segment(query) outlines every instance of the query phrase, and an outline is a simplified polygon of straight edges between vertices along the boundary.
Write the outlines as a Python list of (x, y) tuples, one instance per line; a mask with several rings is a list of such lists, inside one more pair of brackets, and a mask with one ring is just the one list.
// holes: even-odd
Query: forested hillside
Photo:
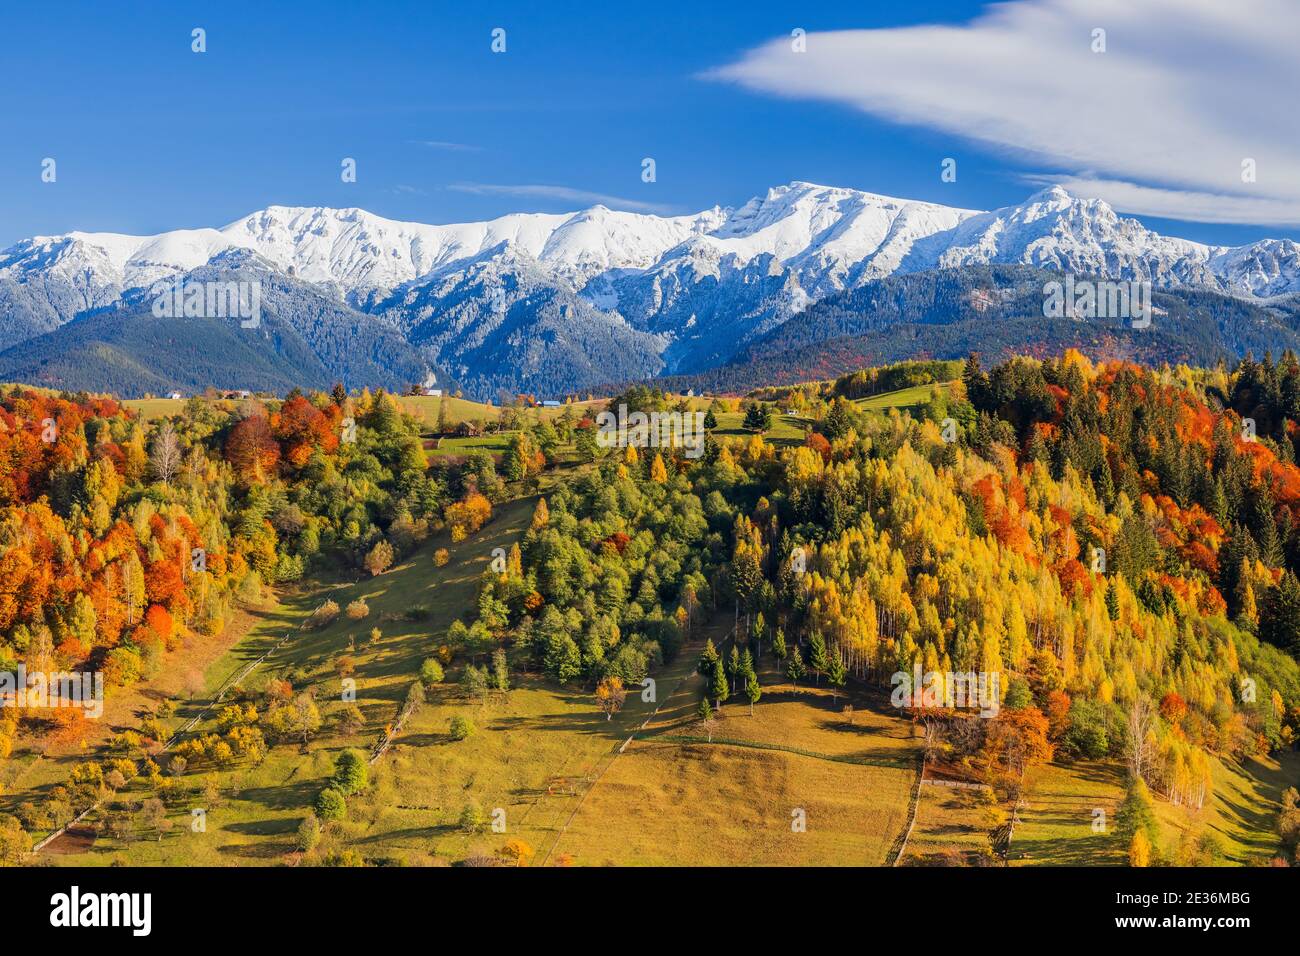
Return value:
[[(1295, 862), (1297, 802), (1278, 788), (1227, 847), (1220, 819), (1257, 763), (1293, 750), (1300, 719), (1300, 469), (1296, 465), (1300, 370), (1293, 355), (1216, 369), (1150, 368), (1067, 353), (1053, 360), (907, 362), (817, 383), (760, 390), (742, 403), (683, 398), (641, 385), (608, 399), (607, 409), (699, 416), (708, 432), (698, 457), (670, 441), (610, 441), (591, 405), (546, 418), (519, 404), (497, 411), (492, 449), (426, 456), (452, 429), (443, 413), (432, 438), (386, 394), (292, 393), (277, 401), (191, 401), (146, 420), (111, 399), (10, 388), (0, 396), (0, 669), (102, 671), (111, 700), (182, 666), (197, 636), (216, 633), (270, 594), (292, 595), (302, 634), (255, 686), (236, 688), (212, 714), (193, 699), (183, 714), (203, 722), (164, 749), (181, 719), (171, 695), (107, 732), (74, 709), (7, 709), (0, 746), (23, 764), (0, 776), (0, 858), (20, 862), (31, 843), (90, 806), (101, 808), (87, 839), (131, 860), (140, 833), (157, 836), (156, 861), (215, 860), (213, 845), (165, 838), (167, 815), (230, 793), (241, 807), (221, 849), (260, 840), (265, 853), (316, 862), (369, 862), (368, 837), (430, 862), (429, 839), (454, 861), (502, 859), (476, 847), (485, 806), (554, 805), (555, 826), (530, 820), (526, 839), (549, 841), (543, 859), (573, 845), (584, 862), (616, 862), (643, 826), (635, 793), (658, 773), (685, 774), (701, 799), (743, 776), (752, 812), (788, 830), (786, 795), (840, 814), (818, 843), (781, 845), (773, 861), (832, 861), (867, 817), (878, 829), (864, 860), (901, 860), (910, 790), (935, 773), (989, 795), (958, 862), (1010, 863), (1011, 826), (1044, 770), (1081, 801), (1087, 767), (1129, 781), (1114, 833), (1131, 863)], [(678, 820), (683, 839), (672, 851), (639, 845), (635, 860), (736, 860), (769, 843), (756, 823), (714, 845)], [(630, 757), (592, 805), (629, 815), (597, 826), (577, 812), (600, 777), (588, 764), (573, 790), (570, 753), (607, 766), (635, 738)], [(296, 850), (257, 825), (260, 813), (300, 831)], [(372, 689), (364, 713), (345, 694), (354, 674)], [(353, 750), (375, 741), (373, 787)], [(519, 862), (536, 850), (518, 836), (498, 852)], [(926, 848), (947, 831), (923, 818), (916, 839)], [(849, 809), (833, 803), (848, 785), (870, 797)], [(971, 703), (967, 674), (994, 695)], [(484, 526), (506, 501), (510, 527)], [(780, 798), (760, 781), (781, 766)], [(631, 699), (651, 679), (665, 697)], [(1067, 832), (1092, 833), (1085, 814)], [(226, 688), (200, 679), (192, 694)], [(1156, 820), (1176, 813), (1176, 836)]]
[[(267, 587), (298, 582), (307, 569), (334, 566), (381, 571), (430, 533), (430, 528), (477, 529), (492, 508), (481, 491), (495, 496), (500, 485), (488, 455), (444, 461), (429, 469), (416, 424), (385, 394), (291, 394), (284, 402), (209, 403), (193, 398), (182, 415), (146, 423), (111, 399), (42, 393), (12, 386), (0, 398), (0, 671), (11, 672), (22, 663), (30, 674), (87, 669), (103, 673), (108, 695), (159, 673), (188, 634), (219, 634), (238, 603), (258, 603)], [(0, 728), (0, 758), (8, 755), (20, 723), (66, 745), (93, 735), (82, 709), (6, 708)], [(74, 804), (93, 800), (87, 791)]]
[[(1139, 806), (1148, 788), (1177, 805), (1202, 807), (1212, 794), (1211, 757), (1235, 759), (1292, 746), (1300, 714), (1300, 603), (1296, 581), (1300, 474), (1293, 462), (1294, 421), (1269, 418), (1254, 441), (1234, 408), (1219, 408), (1218, 396), (1283, 417), (1298, 381), (1295, 359), (1228, 372), (1152, 371), (1122, 362), (1097, 366), (1075, 352), (1052, 362), (1017, 359), (985, 372), (971, 359), (958, 389), (932, 398), (921, 419), (868, 417), (829, 387), (803, 445), (779, 451), (756, 433), (746, 442), (710, 445), (698, 463), (655, 449), (624, 449), (585, 478), (550, 497), (526, 540), (521, 564), (487, 586), (482, 622), (528, 653), (557, 682), (637, 681), (660, 656), (670, 657), (703, 608), (733, 610), (740, 624), (730, 659), (707, 652), (700, 669), (714, 676), (701, 718), (753, 673), (754, 661), (775, 655), (792, 679), (890, 683), (895, 673), (1000, 673), (1002, 706), (996, 719), (976, 721), (938, 700), (910, 710), (931, 725), (935, 744), (1014, 797), (1028, 767), (1054, 757), (1126, 760)], [(1134, 835), (1142, 859), (1173, 850)]]
[(1294, 295), (1263, 304), (1196, 288), (1156, 289), (1152, 295), (1153, 315), (1149, 327), (1135, 328), (1125, 318), (1049, 318), (1044, 315), (1044, 284), (1065, 279), (1055, 272), (1018, 265), (994, 265), (929, 271), (872, 281), (861, 288), (826, 298), (747, 345), (723, 365), (696, 374), (663, 377), (658, 384), (676, 390), (744, 392), (759, 387), (835, 377), (865, 367), (919, 358), (956, 359), (977, 350), (997, 362), (1019, 355), (1056, 356), (1073, 347), (1095, 360), (1123, 359), (1153, 366), (1168, 362), (1210, 366), (1221, 360), (1234, 363), (1250, 352), (1279, 354), (1300, 347)]

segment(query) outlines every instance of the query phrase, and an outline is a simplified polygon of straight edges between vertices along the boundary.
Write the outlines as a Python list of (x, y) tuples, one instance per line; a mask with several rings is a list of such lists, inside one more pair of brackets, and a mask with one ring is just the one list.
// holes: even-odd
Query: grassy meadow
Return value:
[[(908, 798), (916, 777), (919, 742), (912, 737), (910, 724), (880, 712), (881, 697), (852, 689), (835, 697), (827, 688), (794, 687), (761, 660), (758, 669), (764, 693), (751, 716), (748, 704), (736, 698), (724, 704), (710, 739), (695, 713), (704, 680), (691, 669), (655, 715), (610, 766), (580, 806), (556, 847), (575, 861), (603, 865), (885, 865), (906, 823)], [(856, 705), (851, 723), (842, 710), (847, 699)]]

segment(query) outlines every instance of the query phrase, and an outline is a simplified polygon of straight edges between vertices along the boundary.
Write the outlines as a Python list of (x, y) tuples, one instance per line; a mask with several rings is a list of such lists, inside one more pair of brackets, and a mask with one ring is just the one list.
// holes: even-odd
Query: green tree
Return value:
[(1117, 584), (1113, 577), (1107, 583), (1105, 598), (1105, 603), (1109, 619), (1113, 621), (1118, 621), (1120, 611)]
[(297, 830), (297, 842), (299, 849), (305, 852), (309, 852), (317, 846), (321, 837), (321, 825), (319, 819), (313, 810), (309, 810)]
[(710, 695), (715, 699), (717, 708), (721, 709), (722, 703), (729, 698), (728, 682), (723, 667), (720, 662), (715, 665), (710, 684)]
[(582, 673), (582, 662), (581, 653), (576, 643), (568, 634), (559, 634), (549, 639), (544, 663), (544, 667), (548, 676), (560, 683), (567, 683)]
[(773, 632), (772, 645), (773, 652), (779, 663), (786, 659), (788, 652), (783, 629), (779, 627)]
[(773, 417), (771, 407), (764, 403), (756, 402), (748, 405), (743, 423), (745, 429), (761, 433), (772, 429)]
[(449, 733), (453, 740), (462, 741), (472, 736), (475, 731), (474, 725), (470, 719), (462, 715), (454, 715), (450, 720), (449, 729)]
[(497, 648), (493, 653), (492, 685), (494, 689), (505, 692), (510, 689), (507, 654), (503, 648)]
[(736, 680), (742, 676), (741, 661), (738, 647), (733, 643), (731, 649), (726, 668), (731, 692), (734, 693), (735, 689)]
[(595, 427), (581, 427), (576, 430), (574, 442), (576, 451), (580, 460), (587, 463), (594, 462), (599, 456), (600, 450)]
[(697, 673), (707, 678), (711, 677), (720, 659), (718, 652), (711, 638), (708, 638), (701, 654), (697, 667)]
[(464, 669), (459, 684), (461, 691), (467, 696), (472, 697), (484, 695), (488, 689), (489, 683), (487, 671), (472, 664), (467, 664)]
[(813, 631), (809, 640), (809, 665), (816, 677), (819, 685), (821, 675), (826, 672), (829, 664), (827, 650), (824, 639), (819, 631)]
[(798, 646), (794, 646), (790, 650), (788, 661), (787, 660), (785, 671), (787, 678), (797, 687), (799, 680), (806, 675), (806, 669)]
[(351, 795), (364, 789), (368, 784), (368, 768), (365, 757), (359, 751), (350, 748), (343, 751), (336, 760), (335, 771), (332, 780), (333, 784), (345, 795)]
[(833, 689), (833, 701), (838, 700), (838, 691), (845, 686), (847, 679), (847, 668), (843, 659), (838, 652), (833, 652), (830, 657), (826, 672), (829, 682)]
[(1263, 640), (1300, 656), (1300, 583), (1292, 572), (1286, 571), (1282, 575), (1277, 585), (1269, 590), (1259, 616), (1259, 635)]
[(758, 557), (752, 548), (742, 546), (736, 549), (731, 564), (731, 580), (739, 603), (748, 608), (751, 600), (760, 587), (763, 579)]
[(761, 697), (761, 690), (757, 676), (751, 669), (744, 674), (744, 689), (746, 698), (750, 705), (750, 711), (751, 717), (754, 713), (754, 706)]
[(713, 716), (713, 709), (707, 696), (701, 698), (696, 714), (699, 720), (706, 722), (712, 720)]
[(327, 786), (321, 790), (316, 799), (314, 808), (316, 815), (320, 820), (327, 821), (340, 820), (346, 815), (346, 800), (343, 793), (333, 786)]
[(1117, 823), (1117, 831), (1124, 845), (1130, 845), (1138, 834), (1142, 835), (1153, 856), (1159, 844), (1159, 825), (1156, 817), (1153, 799), (1145, 782), (1139, 776), (1132, 776), (1129, 780), (1125, 798), (1119, 809), (1119, 819)]
[(440, 683), (444, 678), (444, 671), (440, 662), (434, 658), (428, 658), (423, 662), (420, 673), (421, 679), (427, 687), (431, 687), (435, 684)]
[(1004, 704), (1008, 709), (1020, 709), (1030, 706), (1033, 700), (1032, 693), (1028, 683), (1024, 678), (1016, 677), (1009, 682), (1008, 689)]

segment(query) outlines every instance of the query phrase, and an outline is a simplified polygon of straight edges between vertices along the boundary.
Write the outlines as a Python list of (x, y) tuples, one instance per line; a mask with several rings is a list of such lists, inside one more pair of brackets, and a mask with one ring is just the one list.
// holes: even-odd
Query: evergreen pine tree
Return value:
[(820, 676), (827, 671), (829, 661), (824, 639), (819, 631), (813, 631), (809, 641), (809, 665), (816, 677), (819, 684)]
[(697, 668), (697, 672), (701, 675), (711, 679), (711, 677), (720, 659), (717, 651), (711, 638), (708, 638), (702, 653)]
[(837, 651), (830, 655), (830, 659), (826, 671), (829, 682), (833, 689), (833, 700), (838, 700), (838, 690), (844, 687), (847, 679), (847, 669), (843, 659)]
[(787, 676), (797, 688), (798, 680), (806, 675), (806, 671), (802, 657), (799, 648), (796, 646), (791, 648), (785, 671)]
[(752, 717), (754, 713), (754, 706), (761, 696), (761, 689), (756, 675), (751, 669), (744, 674), (744, 689), (746, 697), (750, 705), (750, 713)]
[(1259, 616), (1259, 634), (1260, 638), (1294, 654), (1300, 653), (1300, 583), (1291, 571), (1285, 571), (1277, 585), (1269, 591)]
[(701, 698), (697, 711), (697, 716), (700, 721), (708, 721), (712, 719), (713, 715), (713, 709), (707, 696)]
[(720, 662), (715, 665), (710, 685), (710, 695), (715, 699), (717, 708), (720, 710), (723, 702), (728, 699), (730, 693), (724, 668)]
[(773, 653), (779, 662), (784, 662), (788, 652), (783, 629), (779, 627), (773, 632), (772, 645)]

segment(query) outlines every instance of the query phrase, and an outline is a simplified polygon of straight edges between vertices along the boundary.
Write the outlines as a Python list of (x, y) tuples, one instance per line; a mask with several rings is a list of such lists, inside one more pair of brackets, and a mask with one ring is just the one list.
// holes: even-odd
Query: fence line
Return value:
[(919, 760), (920, 765), (918, 775), (910, 799), (910, 814), (908, 824), (901, 837), (895, 857), (890, 865), (894, 867), (899, 866), (904, 856), (909, 839), (915, 824), (919, 809), (919, 802), (922, 784), (924, 783), (925, 763), (925, 758), (923, 753)]

